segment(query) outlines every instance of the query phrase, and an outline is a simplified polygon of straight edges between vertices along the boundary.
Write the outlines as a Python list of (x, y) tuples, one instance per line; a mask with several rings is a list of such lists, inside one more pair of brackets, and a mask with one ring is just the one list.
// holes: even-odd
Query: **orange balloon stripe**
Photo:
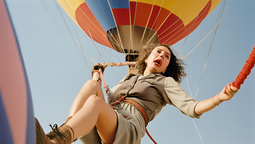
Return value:
[[(92, 35), (93, 40), (94, 40), (99, 43), (104, 45), (113, 49), (111, 45), (106, 36), (106, 33), (91, 11), (85, 2), (76, 9), (75, 14), (77, 15), (75, 15), (77, 22), (82, 29), (88, 36)], [(102, 31), (105, 32), (105, 35), (101, 35)]]
[(147, 23), (147, 22), (150, 18), (151, 8), (152, 10), (152, 5), (143, 3), (137, 3), (136, 13), (135, 20), (135, 25), (145, 27)]

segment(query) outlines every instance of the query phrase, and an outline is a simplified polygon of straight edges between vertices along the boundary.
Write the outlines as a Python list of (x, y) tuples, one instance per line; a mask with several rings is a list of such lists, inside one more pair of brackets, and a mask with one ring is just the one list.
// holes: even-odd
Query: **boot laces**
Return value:
[(53, 127), (50, 123), (49, 127), (50, 126), (52, 130), (49, 134), (46, 135), (51, 139), (53, 139), (58, 137), (58, 136), (63, 140), (65, 140), (65, 135), (60, 132), (56, 123), (55, 125), (54, 123)]

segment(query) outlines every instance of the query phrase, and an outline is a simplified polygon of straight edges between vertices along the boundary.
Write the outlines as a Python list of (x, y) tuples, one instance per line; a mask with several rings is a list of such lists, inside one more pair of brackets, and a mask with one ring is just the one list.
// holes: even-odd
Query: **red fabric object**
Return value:
[(236, 78), (234, 82), (232, 82), (232, 85), (237, 88), (240, 89), (241, 84), (245, 83), (244, 82), (244, 81), (250, 73), (252, 68), (254, 67), (255, 61), (255, 47), (254, 47), (245, 64), (240, 72)]

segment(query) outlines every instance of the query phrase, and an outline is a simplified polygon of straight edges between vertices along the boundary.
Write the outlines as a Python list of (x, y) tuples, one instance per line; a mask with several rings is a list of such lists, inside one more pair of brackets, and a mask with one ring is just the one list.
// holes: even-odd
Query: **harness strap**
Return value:
[(146, 127), (146, 132), (149, 137), (154, 143), (154, 144), (158, 144), (157, 143), (152, 137), (149, 133)]
[(137, 108), (138, 110), (142, 115), (145, 121), (145, 126), (146, 132), (149, 137), (154, 143), (154, 144), (158, 144), (157, 143), (152, 137), (149, 133), (146, 127), (147, 127), (148, 121), (148, 117), (147, 117), (145, 112), (141, 106), (135, 102), (130, 100), (125, 100), (123, 101), (131, 104)]
[(123, 101), (131, 104), (136, 107), (143, 117), (145, 121), (145, 127), (147, 127), (148, 122), (148, 118), (145, 113), (145, 112), (140, 105), (133, 101), (129, 100), (125, 100)]
[[(158, 144), (157, 143), (152, 137), (149, 133), (146, 127), (147, 127), (148, 122), (148, 118), (145, 112), (141, 106), (135, 102), (131, 100), (127, 100), (125, 99), (125, 95), (123, 94), (116, 98), (116, 100), (110, 104), (109, 105), (113, 108), (115, 107), (113, 106), (120, 104), (118, 103), (125, 102), (131, 104), (138, 110), (143, 117), (145, 121), (145, 126), (146, 132), (149, 137), (154, 143), (154, 144)], [(126, 118), (124, 115), (122, 116)]]

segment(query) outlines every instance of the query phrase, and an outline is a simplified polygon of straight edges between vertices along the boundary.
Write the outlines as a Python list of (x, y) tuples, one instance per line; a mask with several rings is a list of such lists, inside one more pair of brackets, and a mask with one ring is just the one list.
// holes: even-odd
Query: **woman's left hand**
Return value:
[(219, 100), (224, 101), (230, 100), (234, 95), (234, 94), (238, 92), (238, 88), (235, 87), (229, 84), (220, 92), (219, 96)]

